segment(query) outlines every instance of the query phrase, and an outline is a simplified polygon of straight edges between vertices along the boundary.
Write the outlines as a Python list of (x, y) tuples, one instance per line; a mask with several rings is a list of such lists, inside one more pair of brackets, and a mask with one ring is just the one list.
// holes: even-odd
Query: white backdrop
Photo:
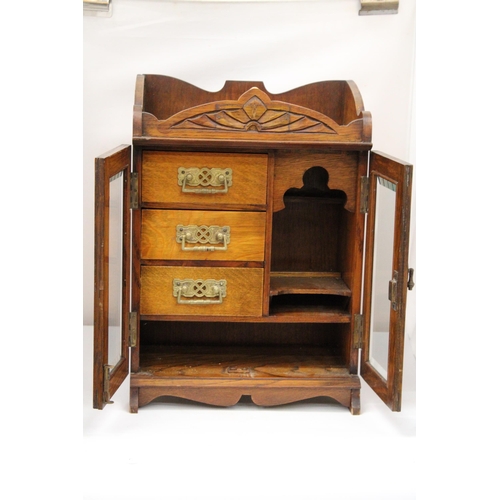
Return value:
[[(80, 2), (31, 0), (3, 3), (3, 115), (4, 119), (2, 240), (3, 326), (2, 345), (6, 409), (3, 413), (4, 489), (13, 498), (37, 498), (42, 490), (64, 500), (92, 489), (86, 499), (136, 500), (222, 498), (381, 500), (414, 500), (416, 486), (422, 499), (489, 498), (497, 489), (497, 465), (484, 450), (493, 446), (499, 429), (495, 401), (497, 392), (498, 310), (498, 190), (500, 171), (496, 145), (500, 104), (498, 93), (499, 2), (420, 2), (418, 13), (418, 162), (409, 124), (413, 123), (412, 85), (414, 13), (416, 0), (401, 0), (398, 16), (358, 17), (358, 0), (301, 3), (207, 4), (138, 0), (114, 0), (114, 17), (107, 19), (82, 18)], [(392, 413), (364, 387), (362, 416), (354, 418), (346, 410), (305, 405), (262, 410), (249, 404), (222, 410), (186, 405), (149, 405), (138, 415), (128, 414), (127, 383), (117, 392), (114, 405), (101, 412), (91, 409), (91, 327), (84, 327), (84, 408), (85, 450), (81, 450), (80, 336), (81, 292), (84, 296), (84, 324), (92, 322), (93, 226), (93, 157), (130, 138), (135, 74), (152, 71), (180, 77), (206, 88), (220, 88), (226, 78), (261, 79), (274, 91), (325, 78), (353, 78), (361, 88), (366, 108), (373, 113), (375, 147), (417, 164), (419, 205), (419, 332), (419, 417), (418, 448), (415, 444), (415, 393), (403, 392), (403, 412)], [(85, 55), (83, 145), (81, 139), (81, 39)], [(408, 305), (409, 326), (414, 325), (414, 304)], [(83, 205), (83, 234), (78, 222)]]
[[(242, 3), (176, 2), (165, 0), (113, 0), (113, 15), (109, 18), (83, 17), (83, 191), (84, 195), (83, 312), (84, 325), (92, 324), (93, 286), (93, 247), (94, 157), (123, 143), (130, 144), (132, 136), (132, 111), (136, 74), (147, 73), (170, 75), (211, 91), (219, 90), (226, 80), (262, 80), (270, 92), (282, 92), (317, 80), (354, 79), (373, 118), (373, 140), (375, 148), (415, 164), (414, 106), (415, 0), (401, 0), (398, 15), (378, 16), (358, 16), (359, 0), (346, 0)], [(312, 404), (261, 411), (257, 406), (241, 404), (223, 411), (191, 404), (144, 407), (138, 416), (128, 413), (128, 390), (126, 381), (114, 396), (115, 404), (101, 412), (91, 409), (91, 327), (84, 327), (84, 498), (156, 499), (233, 498), (388, 500), (414, 499), (415, 468), (415, 289), (409, 296), (402, 413), (391, 413), (363, 382), (362, 416), (354, 418), (346, 410)], [(415, 248), (413, 236), (409, 264), (415, 267)], [(368, 450), (377, 450), (377, 460), (366, 460)]]
[[(94, 158), (120, 144), (132, 142), (132, 111), (136, 75), (142, 73), (162, 74), (176, 77), (207, 90), (215, 91), (221, 88), (226, 80), (244, 80), (263, 81), (270, 92), (278, 93), (315, 81), (343, 79), (354, 80), (359, 87), (366, 109), (372, 113), (374, 148), (415, 164), (413, 117), (414, 102), (415, 0), (401, 0), (398, 15), (358, 16), (359, 0), (236, 3), (199, 2), (171, 2), (167, 0), (113, 0), (113, 15), (109, 18), (84, 16), (83, 29), (84, 67), (83, 154), (84, 209), (83, 323), (90, 326), (93, 320), (93, 248)], [(407, 340), (415, 353), (415, 290), (409, 294)], [(413, 220), (410, 266), (415, 267), (415, 225)]]

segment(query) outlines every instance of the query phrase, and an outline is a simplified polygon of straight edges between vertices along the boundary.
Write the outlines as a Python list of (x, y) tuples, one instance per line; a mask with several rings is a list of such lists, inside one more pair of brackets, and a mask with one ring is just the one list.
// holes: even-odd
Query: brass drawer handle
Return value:
[[(227, 247), (230, 242), (230, 227), (226, 226), (220, 227), (221, 226), (191, 225), (185, 226), (181, 225), (177, 225), (176, 230), (176, 242), (181, 244), (182, 251), (226, 251)], [(187, 247), (186, 244), (196, 244), (201, 242), (202, 246)], [(207, 243), (211, 244), (212, 246), (206, 246)], [(213, 245), (222, 244), (222, 246), (215, 246)]]
[(228, 188), (232, 185), (232, 169), (228, 168), (224, 169), (218, 168), (195, 168), (197, 167), (188, 168), (180, 167), (178, 170), (178, 183), (182, 188), (182, 193), (213, 194), (224, 194), (228, 192)]
[[(177, 299), (177, 304), (206, 305), (219, 304), (223, 302), (223, 298), (226, 297), (226, 287), (227, 283), (225, 279), (217, 280), (212, 279), (202, 280), (187, 279), (183, 280), (177, 279), (173, 279), (173, 294)], [(188, 298), (188, 300), (183, 299), (183, 297)]]

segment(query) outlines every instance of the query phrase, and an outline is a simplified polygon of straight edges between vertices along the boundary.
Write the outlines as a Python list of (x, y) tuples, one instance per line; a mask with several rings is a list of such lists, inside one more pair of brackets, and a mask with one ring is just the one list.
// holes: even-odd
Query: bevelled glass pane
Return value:
[(373, 368), (387, 381), (389, 350), (389, 337), (391, 302), (389, 298), (389, 291), (390, 283), (393, 277), (393, 256), (396, 197), (396, 184), (377, 176), (376, 191), (375, 224), (373, 270), (372, 296), (369, 356), (369, 361)]
[(109, 206), (109, 251), (108, 270), (109, 276), (108, 317), (108, 364), (113, 366), (117, 364), (121, 357), (122, 353), (121, 338), (122, 340), (122, 281), (123, 243), (122, 239), (123, 221), (123, 175), (121, 171), (120, 173), (110, 179)]

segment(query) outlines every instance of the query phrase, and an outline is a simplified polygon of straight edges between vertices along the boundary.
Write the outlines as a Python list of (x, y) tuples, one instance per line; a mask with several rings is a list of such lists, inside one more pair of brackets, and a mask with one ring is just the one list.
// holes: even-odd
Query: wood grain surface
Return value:
[[(262, 269), (218, 267), (182, 267), (160, 266), (143, 266), (141, 273), (141, 315), (185, 315), (187, 319), (192, 315), (231, 316), (260, 316), (262, 312), (262, 291), (263, 273)], [(217, 303), (206, 305), (192, 304), (179, 304), (173, 293), (173, 280), (182, 280), (186, 279), (203, 280), (211, 279), (227, 281), (227, 295), (221, 304)]]
[[(233, 205), (265, 209), (266, 204), (267, 168), (267, 155), (247, 154), (203, 153), (195, 152), (191, 153), (154, 151), (144, 151), (142, 165), (142, 203), (152, 202), (160, 203), (168, 207), (178, 207), (188, 204), (190, 209), (196, 206), (212, 209), (222, 206)], [(178, 171), (179, 167), (188, 168), (232, 168), (232, 184), (228, 189), (227, 193), (207, 194), (193, 193), (184, 193), (178, 182)]]
[(351, 296), (351, 292), (342, 279), (339, 273), (271, 273), (271, 290), (270, 295), (295, 294), (326, 294), (344, 296), (348, 297)]
[(327, 347), (303, 346), (299, 345), (291, 346), (284, 345), (276, 346), (208, 346), (172, 346), (143, 349), (141, 367), (141, 371), (156, 376), (179, 377), (194, 377), (251, 378), (266, 378), (270, 377), (291, 378), (326, 378), (348, 374), (347, 370), (340, 357), (334, 355)]
[[(188, 260), (263, 261), (264, 257), (265, 227), (266, 219), (265, 212), (200, 211), (193, 210), (143, 210), (142, 218), (141, 259)], [(228, 226), (230, 230), (230, 241), (227, 245), (227, 250), (201, 251), (182, 251), (182, 245), (176, 239), (176, 225), (217, 226), (221, 227)], [(221, 242), (215, 245), (210, 243), (185, 243), (187, 248), (206, 246), (222, 247)]]

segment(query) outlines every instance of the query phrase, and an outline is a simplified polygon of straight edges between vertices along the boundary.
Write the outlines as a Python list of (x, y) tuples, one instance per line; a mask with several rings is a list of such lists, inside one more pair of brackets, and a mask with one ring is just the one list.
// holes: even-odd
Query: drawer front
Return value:
[(218, 267), (180, 267), (158, 266), (143, 266), (141, 270), (141, 315), (175, 315), (198, 316), (202, 315), (219, 316), (261, 316), (262, 312), (263, 286), (263, 269)]
[(204, 205), (215, 207), (229, 204), (266, 207), (267, 167), (267, 155), (257, 154), (246, 154), (190, 153), (155, 151), (144, 151), (143, 155), (142, 170), (142, 202), (164, 204), (169, 206)]
[(179, 210), (151, 210), (142, 210), (141, 259), (193, 260), (257, 261), (261, 263), (264, 259), (265, 229), (266, 216), (265, 212), (207, 211)]

